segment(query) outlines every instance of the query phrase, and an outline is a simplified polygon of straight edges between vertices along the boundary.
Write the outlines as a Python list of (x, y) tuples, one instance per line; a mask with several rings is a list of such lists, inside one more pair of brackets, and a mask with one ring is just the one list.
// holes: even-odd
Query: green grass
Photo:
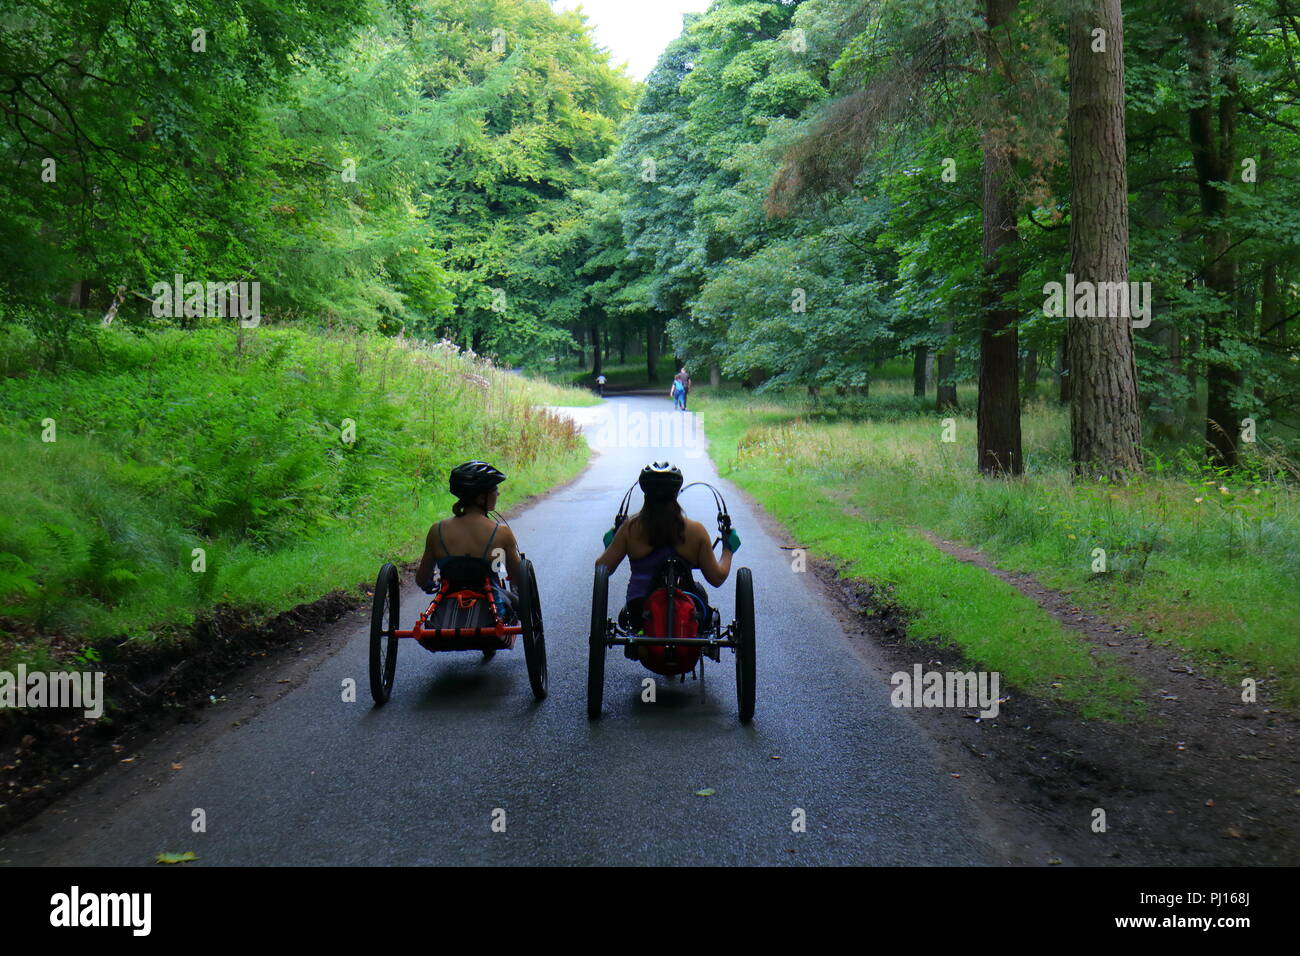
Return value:
[[(240, 347), (228, 331), (169, 332), (146, 339), (115, 332), (102, 335), (98, 355), (56, 376), (12, 374), (0, 380), (0, 492), (7, 505), (0, 517), (0, 662), (42, 662), (104, 638), (153, 641), (179, 633), (205, 609), (224, 604), (264, 616), (371, 579), (382, 560), (414, 560), (430, 521), (450, 507), (445, 474), (457, 462), (476, 457), (495, 461), (510, 477), (502, 489), (502, 508), (577, 474), (587, 459), (587, 445), (569, 424), (537, 410), (535, 406), (587, 402), (582, 393), (503, 372), (451, 351), (375, 337), (333, 337), (293, 330), (261, 329)], [(40, 440), (45, 419), (54, 420), (56, 441)], [(195, 548), (205, 551), (205, 571), (193, 571)], [(12, 336), (9, 349), (25, 347)]]
[[(1177, 643), (1227, 679), (1271, 679), (1286, 703), (1300, 701), (1300, 628), (1295, 627), (1294, 588), (1300, 577), (1300, 505), (1285, 463), (1262, 454), (1232, 477), (1207, 473), (1189, 455), (1174, 461), (1153, 458), (1149, 475), (1123, 486), (1070, 480), (1067, 414), (1052, 403), (1032, 405), (1023, 420), (1027, 475), (1016, 481), (983, 480), (975, 473), (974, 422), (969, 413), (956, 415), (956, 443), (941, 442), (941, 417), (910, 396), (910, 383), (873, 384), (873, 400), (855, 405), (852, 415), (787, 399), (702, 393), (696, 407), (703, 412), (712, 455), (724, 474), (752, 492), (802, 541), (846, 565), (847, 573), (884, 585), (913, 619), (913, 634), (953, 640), (966, 654), (1028, 688), (1064, 699), (1105, 699), (1112, 710), (1132, 698), (1125, 680), (1110, 669), (1087, 664), (1084, 644), (998, 578), (948, 557), (913, 529), (922, 529), (978, 547), (1002, 568), (1033, 573), (1042, 584), (1067, 592), (1083, 607)], [(1094, 548), (1106, 551), (1107, 573), (1093, 573)]]

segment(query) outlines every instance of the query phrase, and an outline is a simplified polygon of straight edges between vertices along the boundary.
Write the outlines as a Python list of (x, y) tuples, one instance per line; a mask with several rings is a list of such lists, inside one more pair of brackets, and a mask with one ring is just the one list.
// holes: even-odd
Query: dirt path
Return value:
[[(980, 721), (940, 708), (911, 711), (944, 748), (980, 802), (998, 801), (1040, 823), (1068, 861), (1089, 864), (1226, 865), (1300, 864), (1300, 717), (1275, 705), (1262, 684), (1257, 703), (1242, 703), (1242, 691), (1200, 671), (1168, 642), (1132, 632), (1078, 608), (1067, 596), (1039, 584), (1032, 576), (999, 570), (982, 552), (926, 533), (928, 539), (951, 557), (980, 567), (1012, 585), (1092, 646), (1092, 654), (1112, 657), (1138, 677), (1148, 718), (1123, 725), (1084, 720), (1058, 703), (1015, 694), (996, 721)], [(895, 611), (881, 603), (868, 587), (841, 581), (828, 569), (822, 570), (869, 625), (863, 631), (896, 654), (901, 667), (916, 661), (916, 645), (908, 642)], [(951, 667), (960, 666), (952, 649), (924, 645), (933, 659)], [(1093, 832), (1095, 809), (1106, 810), (1106, 833)]]

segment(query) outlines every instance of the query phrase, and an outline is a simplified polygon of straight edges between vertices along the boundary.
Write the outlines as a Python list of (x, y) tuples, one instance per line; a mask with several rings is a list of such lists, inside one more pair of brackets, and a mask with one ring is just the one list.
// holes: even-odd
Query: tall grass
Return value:
[(7, 505), (0, 515), (0, 658), (41, 660), (53, 634), (62, 648), (107, 637), (150, 640), (184, 626), (205, 608), (223, 603), (268, 613), (368, 579), (382, 558), (412, 559), (431, 518), (450, 504), (445, 478), (451, 465), (469, 458), (492, 459), (511, 477), (503, 487), (503, 507), (573, 475), (585, 460), (587, 448), (571, 424), (536, 407), (590, 401), (578, 392), (510, 374), (447, 346), (369, 337), (329, 336), (293, 330), (262, 329), (242, 336), (215, 330), (164, 333), (145, 339), (121, 332), (101, 336), (98, 353), (56, 377), (22, 373), (12, 354), (24, 341), (9, 337), (9, 375), (0, 380), (0, 493)]
[(1003, 568), (1033, 573), (1043, 583), (1070, 593), (1080, 604), (1180, 645), (1229, 676), (1274, 679), (1285, 700), (1300, 702), (1300, 627), (1296, 623), (1295, 591), (1300, 582), (1300, 501), (1292, 461), (1260, 444), (1230, 473), (1208, 468), (1193, 448), (1148, 451), (1148, 473), (1124, 485), (1072, 479), (1067, 413), (1053, 403), (1030, 404), (1022, 419), (1027, 474), (1019, 480), (982, 479), (975, 470), (975, 424), (969, 413), (956, 415), (956, 442), (944, 442), (942, 417), (910, 396), (901, 382), (882, 389), (873, 383), (873, 399), (850, 406), (756, 397), (710, 396), (700, 403), (712, 439), (718, 426), (733, 437), (722, 462), (743, 484), (747, 476), (774, 475), (836, 500), (847, 524), (881, 519), (895, 526), (922, 529), (981, 548)]

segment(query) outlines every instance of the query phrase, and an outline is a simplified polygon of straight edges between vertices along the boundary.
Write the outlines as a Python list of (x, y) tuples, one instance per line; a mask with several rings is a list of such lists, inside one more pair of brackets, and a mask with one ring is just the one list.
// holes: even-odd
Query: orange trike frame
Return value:
[[(449, 584), (443, 584), (435, 594), (427, 609), (420, 615), (410, 630), (393, 630), (394, 638), (413, 638), (430, 652), (448, 651), (513, 649), (516, 638), (523, 632), (522, 624), (505, 624), (493, 599), (490, 579), (486, 581), (482, 590), (461, 587), (453, 591)], [(426, 625), (444, 600), (455, 599), (464, 610), (481, 601), (487, 601), (495, 624), (491, 627), (471, 628), (467, 627), (447, 628), (431, 628)]]

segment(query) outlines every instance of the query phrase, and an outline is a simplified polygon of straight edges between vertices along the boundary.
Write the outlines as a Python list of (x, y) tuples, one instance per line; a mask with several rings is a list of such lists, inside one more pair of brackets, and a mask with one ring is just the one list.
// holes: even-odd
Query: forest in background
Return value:
[[(867, 395), (880, 362), (910, 357), (918, 395), (936, 381), (935, 408), (952, 409), (959, 380), (977, 383), (977, 467), (993, 475), (1023, 471), (1019, 414), (1025, 399), (1047, 393), (1070, 405), (1074, 460), (1081, 471), (1113, 477), (1142, 468), (1142, 446), (1170, 442), (1206, 449), (1213, 463), (1231, 467), (1252, 444), (1292, 454), (1300, 394), (1297, 160), (1300, 18), (1288, 0), (1139, 0), (1120, 9), (1117, 0), (862, 2), (858, 0), (716, 0), (704, 14), (690, 15), (644, 84), (632, 83), (593, 42), (582, 17), (534, 0), (320, 3), (305, 11), (271, 2), (15, 4), (0, 19), (0, 81), (9, 200), (0, 215), (8, 268), (0, 279), (0, 329), (35, 342), (47, 369), (92, 346), (106, 323), (137, 332), (226, 322), (206, 315), (155, 316), (156, 282), (260, 282), (263, 320), (450, 341), (505, 364), (540, 369), (580, 361), (595, 375), (612, 356), (642, 356), (652, 382), (665, 348), (693, 365), (697, 378), (814, 396)], [(1045, 314), (1045, 288), (1070, 278), (1150, 289), (1142, 321)]]

